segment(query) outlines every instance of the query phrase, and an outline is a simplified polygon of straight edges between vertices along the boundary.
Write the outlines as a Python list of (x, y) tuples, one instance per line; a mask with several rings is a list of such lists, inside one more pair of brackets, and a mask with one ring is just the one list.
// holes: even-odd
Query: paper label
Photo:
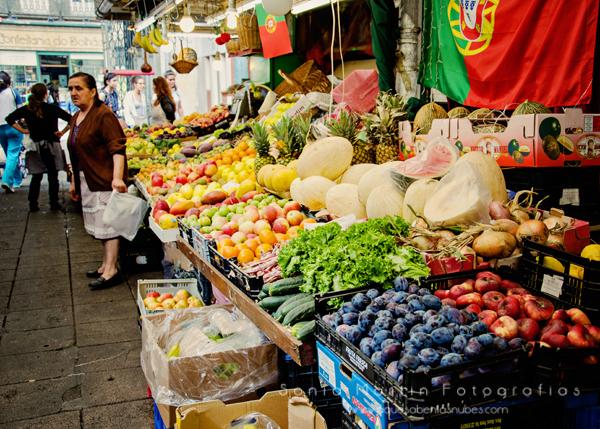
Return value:
[(577, 188), (565, 188), (562, 192), (562, 196), (559, 202), (560, 206), (567, 205), (579, 206), (580, 202), (579, 189)]
[(552, 275), (544, 274), (544, 277), (541, 289), (541, 292), (548, 294), (557, 298), (559, 298), (562, 292), (562, 286), (564, 282), (564, 277), (557, 275)]
[(332, 359), (331, 359), (324, 353), (320, 350), (318, 350), (318, 358), (320, 373), (322, 375), (327, 375), (327, 380), (331, 386), (335, 388), (337, 387), (336, 378), (336, 372), (334, 363)]

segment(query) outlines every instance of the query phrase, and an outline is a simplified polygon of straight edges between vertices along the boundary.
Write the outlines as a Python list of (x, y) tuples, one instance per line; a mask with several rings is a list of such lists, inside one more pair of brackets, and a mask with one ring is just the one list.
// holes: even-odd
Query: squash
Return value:
[(422, 217), (425, 205), (429, 197), (434, 194), (439, 182), (434, 179), (421, 179), (412, 183), (407, 189), (404, 199), (402, 212), (402, 216), (407, 222), (411, 223), (418, 218), (417, 216)]
[(391, 171), (403, 162), (401, 161), (392, 161), (380, 165), (367, 171), (361, 178), (358, 184), (359, 199), (362, 204), (366, 205), (369, 196), (372, 190), (381, 185), (388, 183), (392, 184), (394, 183), (392, 178)]
[(350, 167), (343, 175), (341, 179), (341, 183), (348, 183), (358, 185), (359, 182), (363, 175), (377, 166), (376, 164), (371, 164), (365, 163), (363, 164), (357, 164)]
[(335, 180), (341, 176), (350, 166), (353, 158), (353, 148), (351, 143), (347, 139), (339, 137), (329, 137), (319, 140), (311, 145), (304, 148), (298, 160), (297, 167), (298, 176), (303, 179), (313, 176), (321, 176), (331, 180)]
[(332, 187), (328, 191), (326, 195), (326, 207), (329, 213), (338, 217), (354, 214), (357, 219), (361, 219), (366, 217), (366, 213), (364, 205), (359, 201), (358, 194), (358, 186), (354, 184), (343, 183)]
[(386, 183), (376, 187), (369, 195), (366, 206), (367, 217), (370, 219), (375, 218), (381, 218), (387, 216), (401, 216), (404, 200), (404, 196), (393, 183)]
[(291, 198), (313, 211), (317, 211), (326, 207), (326, 195), (330, 188), (336, 185), (333, 181), (321, 176), (312, 176), (302, 180), (298, 178), (293, 181), (290, 187)]
[(472, 151), (460, 157), (453, 167), (459, 169), (466, 163), (472, 165), (480, 175), (483, 180), (483, 183), (490, 193), (492, 200), (504, 203), (508, 201), (508, 195), (506, 189), (505, 179), (502, 171), (493, 157), (478, 151)]

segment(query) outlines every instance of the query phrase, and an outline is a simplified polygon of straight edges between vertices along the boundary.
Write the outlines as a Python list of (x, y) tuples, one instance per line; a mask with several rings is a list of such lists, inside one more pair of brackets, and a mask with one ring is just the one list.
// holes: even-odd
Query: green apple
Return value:
[(199, 220), (199, 224), (204, 227), (205, 226), (210, 226), (212, 221), (211, 222), (211, 218), (207, 216), (201, 216)]
[(219, 208), (217, 213), (221, 216), (227, 216), (230, 212), (230, 208), (224, 205)]

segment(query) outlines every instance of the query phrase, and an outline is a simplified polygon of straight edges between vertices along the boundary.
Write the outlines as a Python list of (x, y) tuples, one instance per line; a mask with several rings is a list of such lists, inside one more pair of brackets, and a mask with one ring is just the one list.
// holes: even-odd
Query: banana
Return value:
[(142, 37), (142, 48), (147, 52), (152, 54), (157, 53), (156, 49), (151, 45), (150, 40), (149, 40), (147, 35), (146, 35)]
[(156, 35), (156, 28), (152, 29), (154, 30), (149, 31), (149, 39), (152, 44), (158, 47), (162, 45), (161, 44), (159, 40), (157, 40)]
[(133, 43), (133, 46), (140, 47), (141, 47), (141, 39), (142, 37), (140, 32), (136, 32), (132, 43)]
[(165, 40), (162, 34), (160, 29), (157, 27), (155, 28), (156, 36), (157, 40), (163, 45), (167, 45), (170, 43), (166, 40)]

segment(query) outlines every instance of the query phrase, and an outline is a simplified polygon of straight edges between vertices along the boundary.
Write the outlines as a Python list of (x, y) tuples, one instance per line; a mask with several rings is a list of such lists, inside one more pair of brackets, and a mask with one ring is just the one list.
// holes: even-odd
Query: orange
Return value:
[(288, 239), (287, 235), (282, 233), (275, 233), (278, 243), (279, 242), (287, 241)]
[(216, 165), (219, 166), (223, 165), (223, 161), (221, 159), (217, 159), (219, 160), (216, 160)]
[(238, 256), (239, 252), (239, 251), (236, 247), (230, 246), (224, 246), (222, 247), (222, 251), (221, 253), (224, 258), (229, 259), (233, 258)]
[(229, 165), (230, 163), (231, 165), (232, 159), (229, 155), (228, 155), (227, 155), (222, 158), (223, 164)]
[(274, 248), (269, 244), (263, 243), (258, 246), (255, 252), (256, 255), (259, 259), (263, 253), (271, 252), (270, 251)]
[(273, 232), (269, 229), (264, 229), (259, 232), (258, 236), (261, 242), (266, 244), (270, 244), (272, 245), (277, 243), (277, 238)]
[(237, 243), (235, 247), (240, 251), (244, 249), (249, 249), (247, 245), (244, 243), (239, 243), (238, 245)]
[(257, 238), (252, 238), (245, 241), (247, 242), (243, 243), (251, 250), (255, 252), (257, 248), (261, 243), (259, 239)]
[(301, 222), (300, 227), (302, 229), (304, 229), (304, 225), (310, 223), (316, 223), (316, 220), (312, 218), (308, 218), (306, 219), (305, 219)]
[(299, 226), (293, 226), (289, 228), (286, 234), (291, 239), (295, 238), (298, 236), (300, 228)]
[(241, 249), (237, 257), (238, 260), (240, 264), (245, 264), (250, 262), (254, 260), (255, 256), (255, 254), (252, 250), (248, 249)]
[(249, 146), (247, 142), (246, 141), (242, 141), (237, 145), (237, 149), (238, 149), (242, 151), (247, 150)]
[(218, 239), (219, 244), (223, 247), (224, 246), (229, 246), (234, 247), (235, 245), (235, 243), (228, 237), (224, 238), (222, 238)]

